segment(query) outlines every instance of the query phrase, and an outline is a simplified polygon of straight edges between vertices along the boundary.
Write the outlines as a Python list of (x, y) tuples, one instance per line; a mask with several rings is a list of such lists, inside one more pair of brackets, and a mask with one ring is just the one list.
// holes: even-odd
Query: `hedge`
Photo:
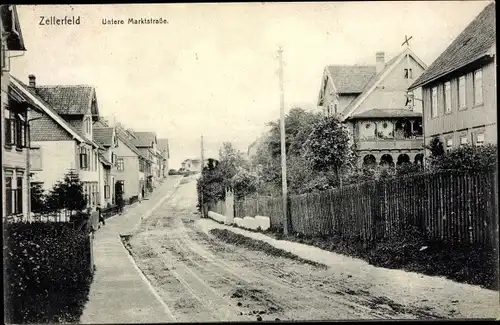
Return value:
[(90, 267), (90, 239), (87, 233), (74, 230), (71, 223), (49, 223), (38, 222), (34, 223), (17, 223), (4, 225), (4, 266), (5, 318), (6, 323), (41, 323), (78, 322), (88, 295), (93, 273)]

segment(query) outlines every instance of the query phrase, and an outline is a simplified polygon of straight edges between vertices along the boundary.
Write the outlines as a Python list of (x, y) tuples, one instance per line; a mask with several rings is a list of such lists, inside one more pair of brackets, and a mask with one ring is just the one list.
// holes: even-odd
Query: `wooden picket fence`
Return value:
[(244, 200), (236, 201), (234, 202), (235, 216), (241, 218), (248, 216), (255, 217), (253, 216), (259, 215), (266, 216), (270, 218), (271, 228), (276, 229), (283, 229), (283, 222), (282, 218), (283, 214), (283, 203), (281, 197), (261, 196), (254, 197), (246, 198)]
[[(443, 171), (435, 173), (427, 173), (388, 180), (349, 185), (339, 189), (290, 196), (289, 210), (292, 232), (313, 236), (327, 236), (335, 233), (346, 239), (374, 242), (394, 238), (401, 235), (404, 228), (414, 226), (419, 229), (430, 239), (453, 243), (472, 243), (493, 247), (498, 240), (498, 171), (472, 172)], [(282, 227), (283, 210), (281, 198), (259, 197), (235, 202), (235, 216), (254, 216), (258, 214), (270, 217), (272, 224)]]

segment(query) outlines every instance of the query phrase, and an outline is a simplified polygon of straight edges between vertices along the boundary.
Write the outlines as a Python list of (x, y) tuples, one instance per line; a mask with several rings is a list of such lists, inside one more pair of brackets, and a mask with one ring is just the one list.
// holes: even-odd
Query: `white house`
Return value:
[(101, 146), (92, 140), (92, 119), (97, 119), (98, 113), (96, 95), (93, 87), (85, 86), (36, 86), (35, 76), (29, 75), (29, 86), (13, 77), (11, 82), (25, 95), (44, 111), (42, 115), (32, 111), (29, 117), (32, 121), (30, 125), (31, 133), (31, 144), (30, 157), (32, 177), (31, 182), (40, 183), (45, 190), (50, 190), (58, 181), (62, 181), (69, 170), (75, 170), (84, 184), (84, 190), (88, 200), (89, 207), (95, 208), (99, 202), (99, 172), (98, 151)]

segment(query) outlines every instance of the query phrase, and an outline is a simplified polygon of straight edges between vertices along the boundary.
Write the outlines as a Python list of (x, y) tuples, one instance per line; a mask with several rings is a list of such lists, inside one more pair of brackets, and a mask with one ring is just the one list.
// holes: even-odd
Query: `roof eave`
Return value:
[(424, 86), (434, 82), (456, 71), (476, 62), (484, 58), (492, 58), (497, 54), (488, 52), (483, 54), (482, 54), (471, 60), (467, 61), (467, 62), (455, 67), (451, 70), (442, 73), (428, 80), (421, 82), (417, 81), (408, 88), (410, 91)]

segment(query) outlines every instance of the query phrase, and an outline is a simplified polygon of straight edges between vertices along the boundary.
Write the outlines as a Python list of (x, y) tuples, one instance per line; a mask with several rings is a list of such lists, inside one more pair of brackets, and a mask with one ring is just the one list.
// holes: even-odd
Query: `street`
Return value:
[[(334, 268), (323, 268), (226, 244), (209, 234), (208, 229), (216, 227), (225, 227), (207, 219), (202, 219), (196, 212), (196, 182), (194, 178), (188, 178), (181, 181), (178, 189), (144, 220), (127, 244), (137, 264), (155, 288), (176, 319), (180, 322), (270, 320), (384, 319), (423, 319), (460, 317), (485, 317), (490, 307), (483, 301), (494, 301), (487, 290), (484, 296), (470, 292), (478, 301), (465, 300), (468, 294), (462, 286), (443, 279), (451, 284), (449, 291), (444, 288), (433, 288), (435, 297), (429, 297), (425, 288), (413, 288), (411, 283), (403, 283), (396, 276), (391, 286), (391, 270), (375, 268), (368, 273), (360, 268), (356, 274), (356, 262), (341, 264)], [(387, 296), (385, 291), (392, 290), (393, 299)], [(383, 286), (377, 285), (383, 277), (385, 282)], [(413, 273), (409, 273), (408, 279), (415, 277)]]

